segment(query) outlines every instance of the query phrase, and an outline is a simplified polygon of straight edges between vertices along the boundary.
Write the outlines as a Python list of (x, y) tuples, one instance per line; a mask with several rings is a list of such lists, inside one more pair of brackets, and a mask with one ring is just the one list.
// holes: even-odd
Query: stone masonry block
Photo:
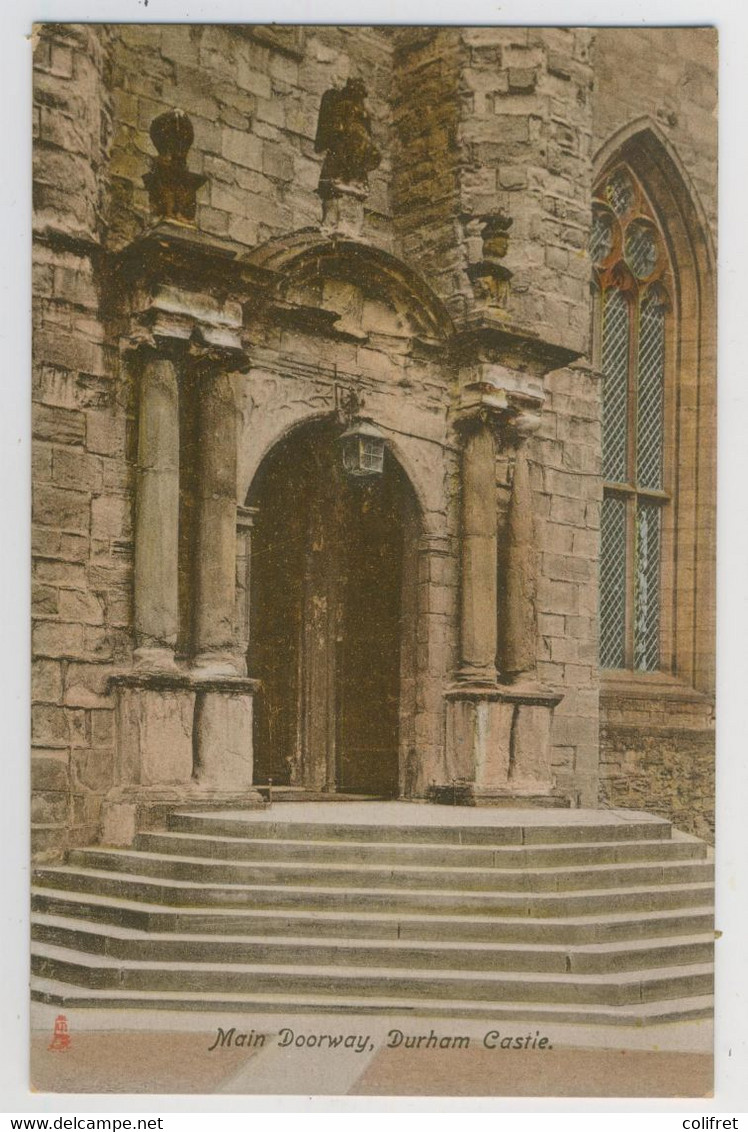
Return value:
[(46, 792), (37, 791), (32, 794), (31, 805), (31, 825), (51, 825), (66, 826), (68, 821), (69, 805), (69, 795), (65, 792)]
[(41, 621), (33, 625), (32, 632), (32, 650), (34, 655), (38, 657), (71, 657), (77, 659), (83, 657), (85, 649), (83, 626), (78, 624), (59, 623), (48, 621)]
[(79, 490), (96, 490), (101, 488), (103, 476), (102, 459), (79, 450), (67, 447), (54, 449), (53, 460), (53, 479), (56, 486), (73, 488)]
[(77, 784), (101, 793), (107, 790), (113, 783), (114, 766), (113, 753), (111, 749), (99, 750), (89, 748), (74, 751), (72, 756), (71, 763), (74, 779)]
[(36, 704), (32, 706), (31, 721), (31, 729), (32, 741), (36, 744), (51, 747), (68, 747), (70, 740), (69, 715), (64, 707), (45, 704)]
[(31, 786), (33, 791), (46, 791), (63, 792), (67, 790), (69, 785), (69, 766), (67, 753), (54, 750), (41, 749), (33, 749), (31, 761)]
[(38, 485), (33, 495), (32, 504), (32, 520), (43, 525), (75, 531), (87, 531), (89, 522), (89, 497), (86, 493), (67, 488), (61, 488)]
[(60, 662), (47, 659), (33, 661), (31, 671), (31, 693), (33, 702), (57, 704), (62, 698), (62, 666)]
[(56, 589), (36, 582), (32, 583), (31, 594), (31, 603), (32, 615), (36, 617), (49, 616), (55, 616), (58, 612), (58, 594)]
[(535, 89), (537, 82), (537, 70), (533, 67), (515, 67), (513, 66), (508, 68), (508, 88), (510, 93), (527, 93), (531, 92)]
[(100, 748), (111, 747), (114, 739), (114, 712), (113, 707), (108, 709), (98, 709), (90, 711), (92, 741), (94, 746)]
[(59, 615), (64, 621), (78, 622), (97, 625), (103, 623), (104, 613), (101, 598), (93, 592), (82, 590), (68, 590), (60, 589), (59, 594)]
[(124, 457), (126, 449), (126, 417), (123, 413), (114, 409), (95, 408), (88, 410), (85, 414), (86, 446), (89, 452), (112, 457)]
[(109, 706), (112, 698), (107, 692), (107, 682), (112, 673), (112, 668), (106, 664), (79, 663), (69, 662), (66, 667), (64, 685), (64, 702), (73, 707), (96, 708)]
[(263, 171), (263, 140), (246, 133), (228, 128), (224, 128), (222, 132), (221, 152), (227, 160), (249, 169)]
[(131, 533), (131, 504), (129, 499), (122, 495), (103, 495), (92, 499), (91, 504), (91, 537), (104, 539), (111, 538), (129, 538)]
[(85, 420), (83, 413), (70, 409), (38, 405), (34, 405), (32, 409), (32, 424), (34, 437), (43, 440), (55, 442), (62, 444), (83, 444), (86, 435)]

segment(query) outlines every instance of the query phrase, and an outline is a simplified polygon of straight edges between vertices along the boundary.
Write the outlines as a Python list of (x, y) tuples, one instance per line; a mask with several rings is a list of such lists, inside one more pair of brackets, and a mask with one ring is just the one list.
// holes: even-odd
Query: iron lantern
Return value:
[(369, 421), (359, 421), (351, 425), (340, 438), (343, 466), (346, 473), (354, 477), (367, 477), (379, 475), (383, 472), (385, 440), (380, 431)]

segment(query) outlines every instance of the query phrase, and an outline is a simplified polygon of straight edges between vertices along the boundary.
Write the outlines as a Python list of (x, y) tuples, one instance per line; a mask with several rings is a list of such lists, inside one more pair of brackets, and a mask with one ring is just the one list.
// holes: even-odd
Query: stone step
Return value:
[(408, 914), (364, 911), (341, 913), (319, 909), (312, 912), (289, 909), (279, 911), (255, 908), (247, 912), (215, 907), (208, 911), (197, 908), (174, 908), (98, 895), (37, 888), (32, 890), (32, 910), (39, 913), (84, 919), (93, 923), (115, 924), (151, 932), (302, 936), (320, 938), (393, 939), (544, 944), (596, 943), (713, 933), (713, 909), (708, 906), (683, 910), (592, 915), (546, 920), (518, 917)]
[(355, 888), (391, 886), (412, 889), (442, 888), (461, 892), (489, 890), (531, 892), (571, 890), (577, 891), (606, 887), (701, 882), (713, 879), (713, 865), (709, 862), (651, 862), (559, 868), (529, 868), (520, 870), (497, 867), (486, 869), (455, 867), (362, 864), (342, 865), (320, 862), (279, 862), (223, 860), (216, 861), (206, 857), (181, 857), (119, 849), (81, 849), (69, 851), (68, 859), (71, 866), (147, 876), (220, 884), (305, 885), (343, 886)]
[[(523, 1034), (528, 1032), (528, 1024), (562, 1023), (633, 1026), (653, 1025), (711, 1017), (713, 1008), (712, 995), (699, 995), (609, 1007), (591, 1003), (580, 1007), (557, 1004), (497, 1002), (488, 1004), (458, 999), (434, 1001), (403, 997), (349, 995), (344, 1008), (332, 998), (323, 995), (238, 993), (182, 992), (145, 992), (110, 988), (102, 990), (76, 986), (51, 978), (33, 977), (31, 999), (65, 1010), (81, 1009), (202, 1011), (222, 1015), (253, 1014), (339, 1014), (343, 1008), (346, 1014), (377, 1015), (485, 1020), (490, 1023), (502, 1022), (519, 1024)], [(418, 1032), (428, 1032), (429, 1023), (425, 1022)], [(332, 1019), (325, 1029), (335, 1027)]]
[(670, 840), (672, 829), (670, 821), (642, 814), (635, 820), (605, 823), (541, 822), (525, 824), (519, 819), (513, 824), (460, 825), (457, 820), (466, 813), (462, 807), (455, 807), (455, 824), (435, 824), (434, 807), (429, 807), (429, 822), (422, 824), (363, 824), (320, 822), (297, 820), (265, 820), (264, 816), (255, 819), (250, 811), (244, 816), (236, 812), (179, 812), (171, 814), (168, 820), (168, 830), (227, 837), (314, 841), (394, 842), (416, 844), (487, 845), (530, 845), (641, 840)]
[(601, 975), (482, 971), (478, 972), (327, 966), (198, 963), (143, 961), (87, 955), (49, 944), (36, 942), (31, 958), (32, 974), (86, 987), (132, 990), (241, 993), (328, 994), (344, 1004), (348, 996), (399, 996), (428, 1000), (461, 999), (497, 1002), (547, 1002), (580, 1005), (594, 1003), (613, 1006), (712, 993), (713, 978), (710, 964), (696, 964)]
[(712, 962), (714, 934), (706, 934), (627, 943), (556, 947), (548, 944), (515, 946), (499, 943), (430, 942), (426, 943), (398, 940), (356, 940), (344, 938), (330, 941), (293, 936), (257, 937), (215, 936), (211, 934), (171, 934), (164, 936), (125, 927), (94, 927), (79, 920), (35, 913), (32, 922), (32, 940), (93, 954), (117, 958), (159, 962), (268, 964), (316, 966), (390, 967), (474, 971), (522, 971), (590, 974)]
[(458, 891), (440, 887), (432, 890), (366, 886), (361, 888), (328, 887), (310, 882), (305, 885), (270, 885), (208, 882), (122, 873), (71, 866), (37, 868), (33, 882), (38, 886), (174, 905), (206, 906), (239, 906), (243, 908), (275, 908), (385, 911), (408, 910), (443, 911), (449, 914), (477, 912), (487, 914), (549, 917), (606, 912), (612, 907), (619, 911), (650, 910), (699, 906), (711, 901), (712, 886), (706, 881), (663, 884), (661, 875), (656, 883), (629, 887), (593, 888), (593, 879), (589, 878), (587, 892), (552, 892)]
[(172, 831), (141, 833), (132, 847), (141, 852), (218, 860), (237, 860), (355, 864), (431, 865), (436, 867), (521, 868), (676, 860), (703, 860), (706, 855), (706, 845), (697, 839), (684, 837), (672, 840), (657, 839), (545, 845), (525, 847), (510, 845), (494, 846), (412, 844), (408, 842), (392, 842), (384, 843), (335, 840), (331, 841), (315, 840), (225, 837), (208, 834), (189, 834)]

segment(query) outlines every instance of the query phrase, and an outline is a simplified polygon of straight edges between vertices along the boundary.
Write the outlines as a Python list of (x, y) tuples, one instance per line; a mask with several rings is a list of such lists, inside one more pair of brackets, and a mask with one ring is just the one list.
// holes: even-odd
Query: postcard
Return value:
[(711, 27), (321, 26), (151, 23), (40, 23), (34, 31), (31, 1087), (41, 1093), (703, 1098), (712, 1095), (716, 420), (717, 32)]

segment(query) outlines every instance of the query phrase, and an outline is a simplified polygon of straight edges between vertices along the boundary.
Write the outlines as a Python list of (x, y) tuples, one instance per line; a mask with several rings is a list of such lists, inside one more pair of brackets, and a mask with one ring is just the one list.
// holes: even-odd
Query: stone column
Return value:
[(178, 529), (179, 507), (179, 427), (177, 378), (173, 362), (149, 349), (144, 354), (140, 378), (138, 428), (138, 462), (136, 496), (134, 583), (134, 614), (137, 662), (142, 667), (152, 669), (173, 669), (178, 627)]
[(209, 368), (199, 378), (198, 403), (198, 450), (200, 463), (197, 480), (196, 505), (196, 533), (194, 563), (194, 589), (193, 634), (194, 666), (214, 675), (240, 674), (235, 633), (236, 569), (237, 532), (236, 525), (237, 457), (236, 410), (231, 380), (225, 371)]
[(194, 589), (192, 678), (196, 695), (193, 727), (194, 781), (203, 796), (250, 794), (253, 780), (253, 698), (257, 683), (245, 678), (246, 661), (236, 616), (237, 582), (237, 419), (232, 380), (220, 362), (211, 357), (198, 373), (197, 446), (199, 465), (196, 483), (196, 530), (193, 565)]
[(494, 429), (490, 416), (480, 412), (463, 423), (464, 444), (462, 463), (461, 606), (461, 649), (457, 680), (480, 684), (496, 683), (497, 621), (497, 508)]
[(534, 681), (536, 674), (537, 626), (536, 609), (536, 545), (533, 495), (530, 480), (528, 456), (529, 439), (540, 425), (540, 414), (521, 413), (511, 423), (511, 437), (515, 444), (515, 460), (512, 490), (507, 519), (507, 541), (504, 584), (505, 600), (503, 636), (502, 680), (512, 684), (525, 680)]

